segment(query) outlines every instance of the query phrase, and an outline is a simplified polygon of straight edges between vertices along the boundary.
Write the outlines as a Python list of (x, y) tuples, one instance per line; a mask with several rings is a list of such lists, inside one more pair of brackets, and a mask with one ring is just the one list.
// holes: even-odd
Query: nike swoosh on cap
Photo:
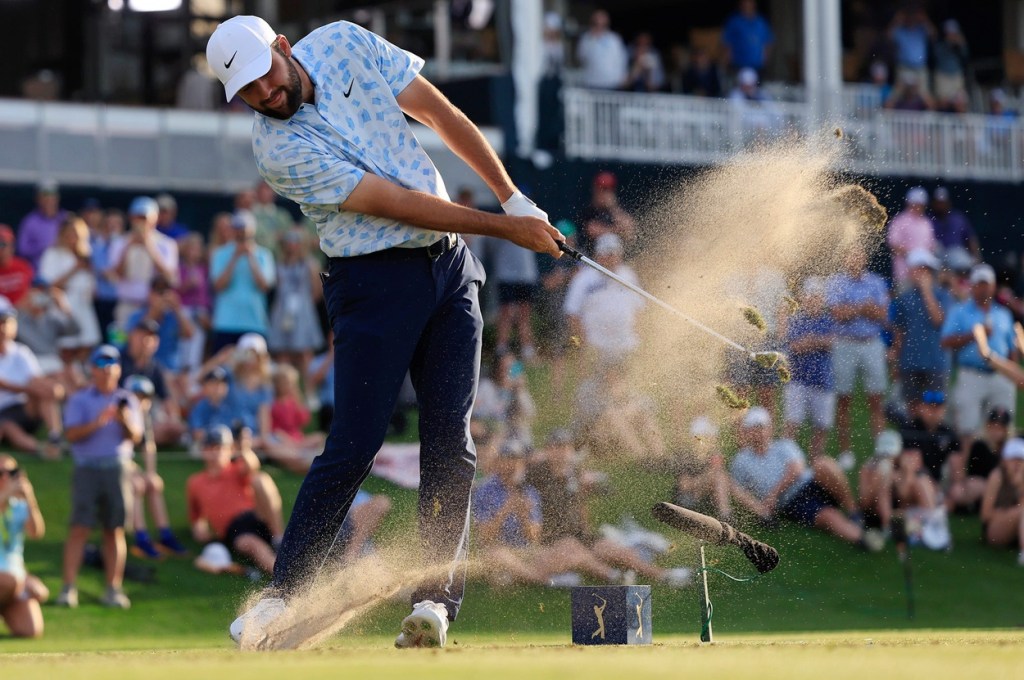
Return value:
[(238, 51), (236, 50), (232, 56), (231, 59), (224, 63), (224, 68), (228, 69), (229, 68), (230, 68), (234, 60), (237, 55)]

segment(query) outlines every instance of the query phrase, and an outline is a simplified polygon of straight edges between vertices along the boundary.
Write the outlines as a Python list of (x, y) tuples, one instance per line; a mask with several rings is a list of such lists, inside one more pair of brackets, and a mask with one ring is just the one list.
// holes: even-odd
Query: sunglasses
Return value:
[(935, 405), (941, 405), (945, 403), (945, 394), (940, 391), (929, 390), (924, 392), (922, 396), (922, 402), (926, 404)]
[(9, 468), (0, 470), (0, 472), (12, 478), (16, 478), (20, 476), (20, 467), (15, 467), (13, 468)]
[(99, 368), (107, 368), (119, 363), (118, 360), (111, 358), (105, 357), (101, 357), (94, 360), (93, 365)]

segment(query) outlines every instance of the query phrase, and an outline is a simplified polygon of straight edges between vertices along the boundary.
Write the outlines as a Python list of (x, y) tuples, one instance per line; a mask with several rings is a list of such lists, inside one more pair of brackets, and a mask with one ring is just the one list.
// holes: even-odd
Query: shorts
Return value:
[(995, 373), (987, 373), (965, 367), (961, 367), (958, 373), (956, 385), (954, 389), (954, 400), (956, 408), (956, 431), (962, 435), (973, 435), (980, 430), (987, 412), (996, 406), (1005, 408), (1013, 419), (1016, 403), (1016, 389), (1014, 383), (1007, 378)]
[(224, 534), (224, 543), (232, 550), (237, 539), (246, 534), (257, 536), (269, 545), (273, 545), (273, 538), (269, 527), (252, 511), (246, 511), (236, 516), (229, 524)]
[(832, 354), (832, 358), (837, 394), (841, 396), (851, 395), (854, 391), (857, 375), (861, 375), (865, 391), (871, 395), (879, 395), (885, 392), (887, 386), (885, 349), (881, 339), (862, 340), (836, 339)]
[(12, 422), (25, 432), (31, 434), (37, 431), (42, 423), (40, 419), (35, 418), (28, 414), (25, 403), (17, 403), (9, 406), (0, 411), (0, 422)]
[(534, 299), (537, 288), (535, 284), (525, 283), (498, 283), (498, 296), (500, 304), (532, 303)]
[(98, 525), (106, 531), (124, 527), (131, 512), (134, 497), (130, 476), (132, 466), (121, 463), (110, 467), (89, 467), (76, 465), (73, 470), (72, 481), (71, 525), (94, 528)]
[(834, 392), (825, 388), (815, 387), (790, 381), (784, 388), (784, 420), (788, 423), (802, 424), (809, 421), (817, 430), (831, 429), (834, 423), (835, 403), (836, 397)]
[(813, 527), (817, 516), (821, 510), (830, 507), (835, 507), (835, 502), (831, 495), (815, 481), (811, 480), (801, 487), (793, 497), (780, 510), (780, 514), (785, 518), (808, 527)]

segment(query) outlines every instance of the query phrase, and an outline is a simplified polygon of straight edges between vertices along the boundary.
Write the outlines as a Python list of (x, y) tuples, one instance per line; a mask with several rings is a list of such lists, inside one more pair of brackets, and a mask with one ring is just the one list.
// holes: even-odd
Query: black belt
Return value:
[(447, 233), (440, 239), (429, 246), (412, 248), (393, 247), (364, 254), (344, 257), (329, 257), (327, 262), (340, 261), (338, 262), (361, 259), (412, 260), (421, 258), (425, 255), (432, 260), (436, 260), (457, 247), (458, 243), (458, 235), (454, 233)]
[(440, 239), (429, 246), (425, 248), (427, 255), (432, 259), (437, 259), (448, 252), (452, 250), (457, 246), (458, 240), (457, 234), (449, 232)]

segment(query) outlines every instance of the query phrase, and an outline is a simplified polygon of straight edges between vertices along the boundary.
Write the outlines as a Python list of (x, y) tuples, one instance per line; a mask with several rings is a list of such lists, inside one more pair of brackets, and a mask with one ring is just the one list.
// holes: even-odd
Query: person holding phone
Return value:
[(42, 636), (44, 625), (40, 603), (47, 600), (50, 592), (37, 577), (27, 573), (24, 562), (24, 538), (41, 539), (45, 531), (45, 523), (34, 494), (33, 487), (26, 474), (11, 455), (0, 455), (0, 613), (12, 636), (34, 638)]

